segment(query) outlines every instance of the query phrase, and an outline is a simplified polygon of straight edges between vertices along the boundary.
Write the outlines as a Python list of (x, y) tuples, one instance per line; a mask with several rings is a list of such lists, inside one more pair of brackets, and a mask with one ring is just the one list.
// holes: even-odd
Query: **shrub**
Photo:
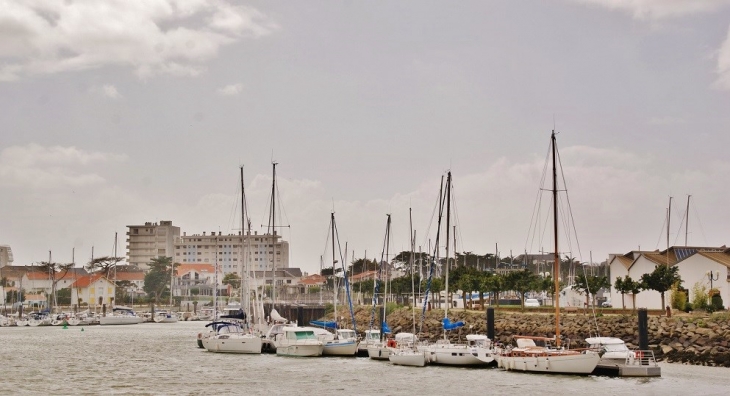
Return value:
[(678, 310), (684, 311), (687, 303), (687, 293), (679, 288), (679, 284), (675, 283), (671, 290), (671, 307)]
[(692, 291), (693, 298), (692, 299), (692, 305), (694, 309), (708, 309), (708, 302), (709, 298), (707, 289), (705, 285), (699, 282), (694, 284)]
[(693, 311), (693, 307), (691, 302), (690, 304), (689, 302), (685, 304), (685, 306), (684, 311), (688, 313), (692, 311)]
[(710, 310), (711, 308), (712, 312), (719, 311), (724, 309), (724, 306), (722, 298), (719, 292), (712, 294), (710, 305)]

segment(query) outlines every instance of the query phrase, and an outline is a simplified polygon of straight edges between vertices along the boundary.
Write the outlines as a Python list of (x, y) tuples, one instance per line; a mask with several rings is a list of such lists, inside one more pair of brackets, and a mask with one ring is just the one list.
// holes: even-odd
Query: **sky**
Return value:
[[(435, 238), (434, 210), (443, 173), (452, 170), (458, 251), (505, 256), (551, 249), (552, 240), (535, 210), (552, 129), (556, 131), (573, 223), (570, 227), (575, 242), (561, 245), (560, 253), (598, 263), (613, 253), (667, 248), (666, 212), (671, 197), (670, 245), (714, 246), (730, 243), (729, 173), (730, 121), (730, 0), (684, 0), (428, 1), (260, 1), (194, 0), (94, 1), (0, 0), (0, 244), (11, 246), (16, 266), (48, 260), (83, 263), (92, 255), (113, 255), (115, 233), (119, 233), (119, 255), (124, 254), (126, 226), (169, 219), (188, 234), (216, 231), (235, 233), (240, 227), (239, 166), (244, 166), (246, 193), (253, 230), (264, 230), (268, 220), (273, 161), (277, 167), (281, 233), (290, 242), (291, 266), (315, 273), (326, 251), (330, 213), (335, 212), (339, 238), (358, 257), (381, 257), (387, 214), (392, 214), (391, 253), (409, 249), (411, 208), (417, 244), (425, 251)], [(691, 198), (688, 228), (685, 219), (688, 194)]]

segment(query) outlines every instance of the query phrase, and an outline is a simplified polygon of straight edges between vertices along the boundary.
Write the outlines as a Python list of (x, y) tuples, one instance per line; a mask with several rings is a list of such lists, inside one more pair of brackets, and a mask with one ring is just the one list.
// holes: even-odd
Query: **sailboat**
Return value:
[[(553, 180), (552, 191), (554, 246), (554, 259), (553, 268), (554, 278), (555, 338), (522, 336), (514, 336), (517, 346), (513, 348), (508, 348), (498, 353), (497, 358), (498, 366), (508, 370), (541, 373), (577, 374), (586, 375), (592, 373), (600, 360), (600, 354), (591, 350), (569, 350), (560, 346), (560, 322), (559, 285), (560, 263), (558, 244), (557, 168), (556, 161), (556, 138), (554, 129), (551, 136), (552, 166), (552, 174)], [(542, 341), (546, 343), (555, 342), (555, 347), (549, 346), (537, 346), (535, 341)]]
[[(366, 344), (369, 358), (377, 360), (388, 360), (392, 347), (395, 347), (395, 340), (383, 338), (392, 333), (386, 323), (386, 310), (388, 279), (387, 263), (389, 251), (389, 243), (391, 219), (391, 215), (388, 213), (383, 249), (381, 254), (380, 267), (378, 271), (378, 275), (374, 283), (374, 288), (370, 326), (371, 333), (366, 333)], [(384, 277), (385, 288), (382, 297), (382, 307), (379, 312), (380, 320), (380, 329), (377, 333), (378, 339), (371, 338), (375, 333), (373, 327), (374, 318), (376, 309), (381, 280)]]
[[(99, 325), (125, 325), (143, 323), (143, 318), (137, 315), (135, 311), (130, 307), (116, 305), (112, 309), (112, 313), (99, 317)], [(118, 261), (117, 254), (117, 235), (115, 232), (114, 253), (114, 259)], [(116, 286), (116, 261), (114, 264), (114, 277), (113, 282)]]
[[(467, 344), (461, 343), (451, 343), (448, 338), (448, 331), (454, 330), (464, 326), (463, 321), (452, 322), (448, 316), (448, 309), (452, 302), (447, 301), (442, 322), (443, 332), (443, 339), (439, 340), (434, 344), (421, 346), (420, 350), (425, 352), (432, 364), (463, 366), (477, 366), (491, 364), (494, 360), (494, 352), (489, 341), (477, 343), (471, 341)], [(439, 197), (441, 209), (444, 198), (446, 202), (446, 243), (445, 250), (446, 254), (445, 269), (445, 286), (448, 301), (449, 279), (449, 251), (451, 206), (452, 186), (452, 172), (448, 170), (444, 197)], [(440, 229), (437, 233), (434, 257), (438, 257)]]
[(400, 333), (396, 334), (396, 348), (392, 349), (389, 355), (389, 360), (392, 364), (405, 366), (424, 367), (428, 360), (425, 351), (419, 351), (417, 348), (418, 339), (416, 335), (415, 304), (416, 304), (414, 275), (415, 269), (414, 257), (415, 245), (415, 238), (412, 226), (412, 214), (409, 215), (411, 226), (411, 250), (409, 259), (411, 271), (412, 305), (412, 333)]
[[(239, 263), (239, 272), (241, 275), (240, 293), (241, 297), (241, 320), (230, 320), (228, 324), (220, 324), (216, 325), (216, 322), (206, 325), (214, 328), (215, 334), (203, 340), (203, 344), (206, 349), (211, 352), (232, 353), (261, 354), (262, 350), (262, 338), (252, 333), (250, 323), (250, 314), (248, 301), (244, 301), (244, 284), (243, 280), (248, 278), (248, 267), (243, 265), (246, 258), (245, 248), (243, 242), (244, 238), (243, 231), (247, 223), (246, 218), (246, 211), (243, 172), (243, 167), (240, 168), (241, 178), (242, 205), (241, 212), (242, 216), (241, 227), (241, 249), (242, 253)], [(244, 277), (244, 270), (246, 274)]]
[[(337, 280), (335, 276), (337, 261), (335, 257), (336, 248), (335, 243), (336, 229), (334, 212), (331, 212), (331, 219), (332, 249), (332, 255), (333, 297), (333, 307), (334, 321), (311, 321), (310, 324), (316, 326), (313, 330), (318, 339), (324, 343), (323, 355), (338, 356), (353, 356), (357, 353), (358, 347), (358, 341), (355, 335), (355, 331), (348, 329), (339, 329), (337, 323), (337, 303), (338, 299), (337, 292), (338, 291)], [(332, 328), (333, 332), (325, 330)]]

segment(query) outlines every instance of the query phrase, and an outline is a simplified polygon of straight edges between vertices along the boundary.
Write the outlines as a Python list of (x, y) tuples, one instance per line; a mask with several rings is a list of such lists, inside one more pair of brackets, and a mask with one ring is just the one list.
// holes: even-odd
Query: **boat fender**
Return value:
[(641, 361), (643, 357), (643, 352), (641, 351), (636, 351), (635, 354), (635, 359)]
[(202, 333), (198, 333), (198, 336), (197, 337), (199, 340), (202, 339)]
[(387, 346), (391, 348), (395, 348), (396, 346), (397, 345), (395, 340), (391, 339), (390, 338), (387, 342)]

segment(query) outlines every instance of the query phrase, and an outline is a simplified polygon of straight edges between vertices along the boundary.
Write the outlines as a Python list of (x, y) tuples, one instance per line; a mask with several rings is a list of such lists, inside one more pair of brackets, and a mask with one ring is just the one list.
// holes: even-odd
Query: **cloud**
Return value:
[(237, 84), (233, 84), (217, 89), (217, 93), (224, 96), (236, 96), (240, 94), (243, 88), (242, 84), (238, 83)]
[(89, 89), (90, 93), (96, 94), (112, 99), (118, 99), (122, 97), (115, 86), (110, 84), (106, 84), (102, 86), (94, 86)]
[(685, 119), (679, 117), (667, 116), (662, 117), (654, 117), (650, 118), (647, 122), (648, 125), (657, 125), (661, 126), (672, 125), (682, 124), (686, 123)]
[(267, 16), (250, 7), (232, 5), (228, 1), (172, 0), (81, 2), (51, 2), (40, 0), (29, 0), (20, 2), (5, 2), (0, 19), (0, 58), (3, 62), (0, 68), (0, 81), (16, 80), (27, 76), (87, 70), (113, 65), (131, 67), (141, 79), (160, 74), (180, 76), (196, 76), (205, 70), (204, 63), (215, 57), (222, 46), (228, 45), (246, 37), (261, 37), (269, 34), (278, 28)]
[(89, 152), (73, 147), (65, 147), (59, 146), (45, 147), (33, 143), (26, 146), (11, 146), (0, 151), (0, 180), (3, 184), (18, 186), (29, 186), (34, 188), (51, 189), (61, 185), (68, 186), (83, 186), (105, 182), (104, 178), (93, 172), (89, 171), (88, 166), (100, 163), (114, 161), (123, 161), (127, 159), (126, 155), (98, 152)]
[(730, 90), (730, 27), (728, 30), (728, 36), (727, 38), (720, 48), (718, 52), (718, 61), (717, 72), (719, 76), (714, 85), (718, 88)]
[(697, 0), (693, 1), (683, 0), (571, 0), (571, 1), (604, 7), (614, 10), (622, 11), (631, 14), (633, 18), (641, 20), (657, 20), (661, 19), (679, 17), (692, 14), (713, 12), (723, 7), (730, 5), (730, 0)]

